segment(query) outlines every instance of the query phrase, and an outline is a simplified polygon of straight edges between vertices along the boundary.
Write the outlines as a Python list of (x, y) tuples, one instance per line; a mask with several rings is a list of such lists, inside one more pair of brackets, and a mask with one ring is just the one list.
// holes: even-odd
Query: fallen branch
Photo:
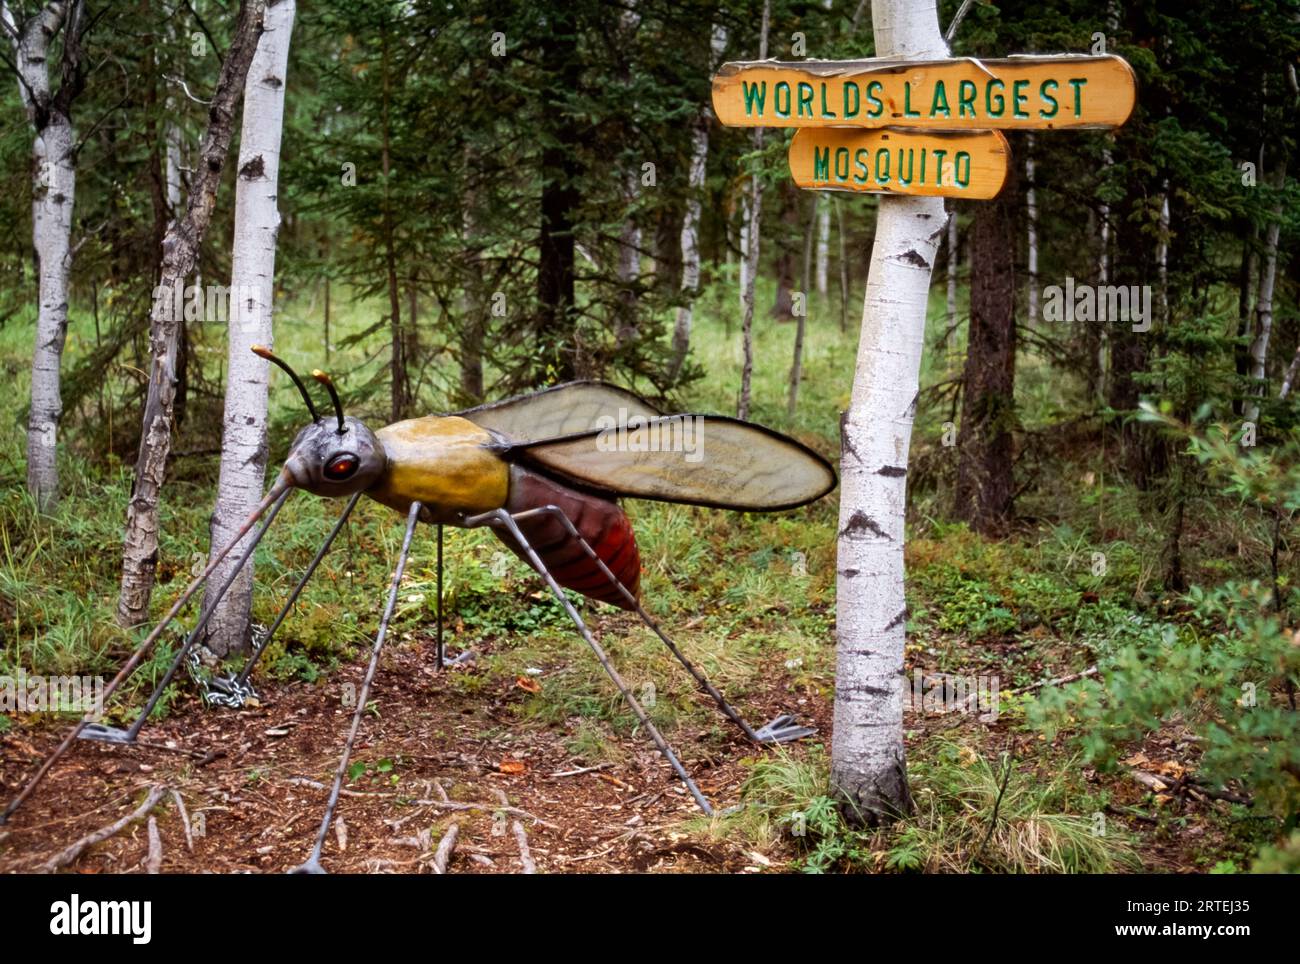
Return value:
[(549, 774), (549, 779), (558, 779), (581, 775), (602, 770), (613, 765), (608, 762), (603, 762), (596, 765), (587, 767), (582, 767), (566, 771), (562, 771)]
[(110, 825), (101, 828), (73, 843), (48, 860), (39, 870), (44, 873), (52, 873), (70, 864), (80, 857), (87, 849), (111, 837), (150, 812), (167, 790), (163, 785), (153, 785), (143, 803), (134, 811)]
[(160, 874), (163, 854), (161, 841), (155, 816), (150, 814), (148, 818), (147, 830), (148, 840), (148, 853), (145, 866), (147, 874), (154, 875)]
[(178, 790), (172, 789), (171, 794), (176, 805), (181, 819), (185, 835), (187, 851), (192, 853), (194, 848), (192, 829), (187, 810), (182, 796)]
[(447, 873), (447, 868), (455, 847), (459, 833), (459, 827), (457, 823), (452, 823), (442, 838), (435, 853), (431, 867), (432, 873), (442, 875)]
[(527, 835), (521, 822), (517, 820), (512, 823), (512, 829), (519, 847), (523, 874), (537, 874), (537, 869), (531, 855), (527, 840)]
[(425, 806), (439, 809), (457, 811), (501, 811), (510, 815), (533, 821), (535, 824), (557, 831), (561, 829), (554, 824), (544, 820), (529, 812), (512, 806), (501, 806), (486, 802), (463, 803), (452, 801), (443, 801), (423, 799), (409, 802), (415, 806)]

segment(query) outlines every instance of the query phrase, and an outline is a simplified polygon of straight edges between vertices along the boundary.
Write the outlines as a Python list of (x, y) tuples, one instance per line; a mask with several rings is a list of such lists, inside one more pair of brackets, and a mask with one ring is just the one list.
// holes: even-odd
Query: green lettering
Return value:
[(742, 80), (742, 87), (747, 117), (755, 114), (754, 107), (757, 106), (757, 116), (763, 116), (766, 90), (766, 81), (752, 84)]
[(829, 180), (829, 147), (824, 148), (814, 145), (813, 181), (818, 182), (823, 182)]
[(871, 81), (867, 87), (867, 97), (870, 103), (874, 105), (874, 108), (869, 108), (867, 116), (872, 118), (879, 117), (883, 113), (884, 107), (879, 95), (882, 90), (882, 85), (880, 81)]
[(951, 117), (950, 108), (948, 102), (945, 85), (943, 80), (939, 78), (936, 83), (929, 115), (932, 118), (939, 116), (939, 111), (942, 111), (942, 117)]
[[(965, 151), (958, 151), (955, 156), (954, 163), (954, 174), (956, 182), (960, 187), (968, 187), (970, 180), (970, 171), (971, 157), (969, 153)], [(964, 174), (963, 171), (963, 161), (964, 163)]]
[(855, 153), (855, 165), (859, 173), (855, 174), (854, 181), (860, 184), (865, 183), (869, 177), (869, 167), (866, 159), (869, 155), (868, 149), (859, 147)]
[(1045, 109), (1039, 109), (1040, 116), (1044, 118), (1049, 118), (1053, 117), (1057, 114), (1059, 107), (1057, 100), (1049, 91), (1049, 86), (1054, 92), (1059, 86), (1058, 82), (1054, 79), (1049, 78), (1043, 81), (1040, 87), (1040, 96), (1044, 101), (1049, 102), (1051, 107), (1050, 111)]
[(1022, 92), (1029, 84), (1029, 80), (1017, 80), (1012, 83), (1013, 92), (1012, 96), (1013, 102), (1013, 115), (1017, 118), (1029, 118), (1028, 112), (1024, 110), (1024, 103), (1027, 99), (1027, 95)]
[[(843, 113), (844, 118), (849, 118), (856, 117), (860, 110), (860, 100), (861, 92), (856, 82), (852, 81), (845, 81), (843, 89), (843, 98), (844, 102)], [(852, 91), (852, 106), (850, 110), (850, 91)]]
[(904, 87), (904, 109), (903, 113), (905, 117), (921, 117), (920, 112), (912, 110), (910, 103), (911, 83), (906, 83)]
[[(847, 180), (849, 176), (850, 157), (848, 148), (841, 147), (836, 149), (835, 162), (835, 176), (838, 181), (843, 181)], [(841, 161), (843, 161), (842, 170), (841, 169)]]
[[(898, 148), (898, 159), (897, 178), (901, 184), (908, 185), (912, 183), (914, 171), (914, 151), (908, 148), (905, 153), (904, 148)], [(907, 174), (904, 178), (903, 169), (903, 164), (905, 155), (907, 160)]]
[(1075, 78), (1069, 80), (1069, 83), (1074, 90), (1074, 117), (1080, 117), (1082, 113), (1082, 88), (1087, 82), (1087, 78)]
[[(799, 118), (806, 116), (811, 118), (813, 115), (813, 89), (811, 84), (801, 81), (798, 85), (798, 105), (797, 109)], [(805, 106), (808, 112), (805, 115)]]
[[(986, 87), (986, 113), (992, 117), (1000, 117), (1004, 112), (1005, 103), (1004, 98), (1000, 92), (1005, 89), (1005, 83), (999, 79), (994, 78), (989, 80)], [(996, 97), (996, 109), (994, 105), (994, 85), (996, 85), (999, 92)]]
[[(783, 81), (776, 84), (774, 94), (774, 108), (777, 115), (783, 117), (789, 117), (791, 105), (791, 91), (789, 83)], [(785, 96), (785, 108), (781, 107), (781, 96), (783, 92)]]
[(977, 93), (977, 88), (975, 82), (968, 80), (962, 80), (959, 84), (959, 117), (976, 117), (975, 100)]
[(829, 118), (837, 118), (836, 114), (830, 111), (827, 101), (827, 83), (821, 82), (821, 116)]
[(949, 153), (945, 150), (941, 150), (935, 149), (934, 154), (936, 161), (936, 184), (943, 185), (943, 158)]
[[(883, 185), (888, 183), (890, 179), (890, 155), (888, 149), (884, 148), (877, 149), (875, 160), (875, 179), (877, 183)], [(882, 169), (882, 158), (884, 162)]]

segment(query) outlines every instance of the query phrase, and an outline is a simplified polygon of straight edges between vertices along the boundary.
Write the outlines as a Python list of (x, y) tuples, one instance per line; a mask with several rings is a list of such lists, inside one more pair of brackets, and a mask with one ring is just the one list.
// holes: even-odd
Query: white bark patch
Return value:
[[(231, 290), (240, 296), (231, 303), (221, 465), (217, 500), (212, 517), (211, 544), (214, 550), (229, 541), (262, 497), (267, 456), (268, 362), (250, 352), (252, 344), (271, 344), (276, 239), (280, 222), (277, 199), (286, 71), (296, 0), (281, 0), (266, 7), (263, 32), (246, 79), (236, 191)], [(203, 644), (219, 657), (246, 646), (253, 581), (253, 564), (245, 567), (213, 614)], [(237, 548), (209, 579), (205, 609), (242, 552)]]
[[(907, 459), (918, 390), (929, 284), (946, 218), (941, 199), (925, 197), (883, 197), (880, 206), (864, 305), (861, 336), (850, 407), (842, 422), (841, 500), (837, 565), (837, 668), (832, 747), (832, 785), (867, 814), (909, 807), (902, 722), (904, 679), (905, 610), (903, 557)], [(934, 0), (872, 0), (878, 55), (923, 58), (947, 57), (947, 49), (939, 32)]]

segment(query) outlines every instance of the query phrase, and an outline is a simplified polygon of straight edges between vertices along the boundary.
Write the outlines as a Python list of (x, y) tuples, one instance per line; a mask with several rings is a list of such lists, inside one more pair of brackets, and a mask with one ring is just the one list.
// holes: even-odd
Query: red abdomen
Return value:
[[(522, 467), (512, 466), (507, 510), (513, 513), (554, 505), (561, 509), (604, 563), (635, 598), (639, 595), (640, 559), (630, 521), (620, 506), (611, 500), (576, 490)], [(610, 581), (554, 514), (543, 513), (520, 521), (518, 526), (559, 585), (595, 599), (629, 610), (635, 608)], [(530, 562), (508, 533), (494, 527), (497, 536), (525, 562)]]

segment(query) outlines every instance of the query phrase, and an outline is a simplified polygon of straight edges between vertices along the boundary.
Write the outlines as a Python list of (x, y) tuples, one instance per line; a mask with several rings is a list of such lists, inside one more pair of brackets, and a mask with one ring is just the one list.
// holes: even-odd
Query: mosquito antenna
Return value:
[(294, 370), (284, 361), (278, 357), (269, 349), (261, 345), (252, 345), (251, 350), (257, 355), (275, 364), (289, 375), (298, 389), (311, 415), (314, 422), (320, 422), (321, 418), (312, 401), (303, 382)]
[(332, 400), (338, 423), (338, 434), (343, 435), (346, 431), (343, 410), (339, 396), (330, 376), (322, 370), (314, 369), (311, 375), (326, 388)]

